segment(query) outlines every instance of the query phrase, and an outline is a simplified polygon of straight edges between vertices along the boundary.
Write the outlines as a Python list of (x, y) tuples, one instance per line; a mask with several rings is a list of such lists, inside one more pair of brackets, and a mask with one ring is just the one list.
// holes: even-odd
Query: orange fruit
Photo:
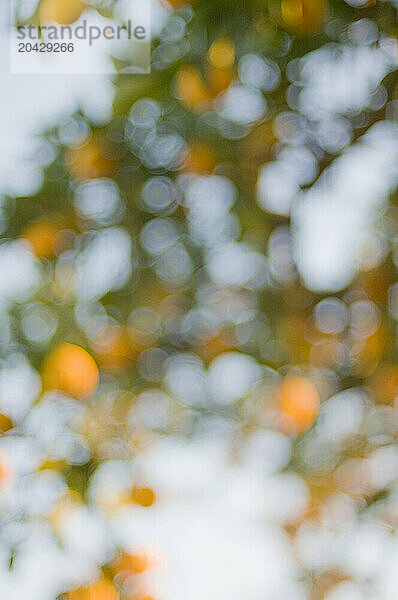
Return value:
[(62, 25), (70, 25), (78, 20), (86, 6), (81, 0), (41, 0), (39, 7), (39, 15), (40, 23), (44, 23), (55, 22)]
[(99, 382), (99, 373), (97, 365), (89, 353), (81, 347), (73, 344), (66, 343), (62, 343), (48, 356), (44, 363), (42, 371), (42, 380), (44, 389), (56, 389), (64, 392), (76, 398), (82, 398), (93, 394), (97, 387)]
[(282, 425), (287, 432), (295, 434), (303, 433), (309, 429), (314, 423), (318, 415), (320, 406), (320, 400), (318, 392), (314, 385), (309, 379), (299, 376), (288, 376), (281, 384), (278, 391), (279, 408), (282, 415)]
[(134, 487), (132, 491), (131, 498), (132, 502), (147, 508), (153, 505), (156, 499), (155, 493), (152, 489), (143, 487)]

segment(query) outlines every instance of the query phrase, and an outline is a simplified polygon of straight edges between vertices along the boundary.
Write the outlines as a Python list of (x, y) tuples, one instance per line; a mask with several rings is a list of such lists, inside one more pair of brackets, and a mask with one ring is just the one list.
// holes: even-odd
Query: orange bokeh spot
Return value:
[(2, 452), (0, 452), (0, 491), (3, 486), (8, 485), (12, 481), (13, 477), (13, 472), (8, 459), (6, 455)]
[(319, 413), (320, 401), (319, 394), (313, 383), (309, 380), (300, 376), (289, 376), (281, 384), (278, 391), (279, 408), (282, 416), (282, 427), (289, 433), (296, 434), (303, 433), (309, 429), (314, 423)]
[(131, 498), (132, 502), (133, 502), (144, 507), (149, 507), (153, 505), (156, 499), (156, 495), (152, 489), (144, 487), (134, 487), (132, 491)]
[(101, 177), (111, 177), (114, 173), (117, 167), (116, 161), (111, 159), (105, 155), (107, 152), (107, 142), (104, 136), (98, 135), (93, 135), (86, 144), (80, 147), (73, 147), (68, 149), (65, 159), (72, 176), (78, 179), (91, 179)]
[(235, 59), (235, 47), (232, 41), (226, 38), (222, 38), (217, 40), (213, 42), (209, 50), (207, 55), (208, 61), (211, 65), (217, 69), (227, 69), (233, 66)]
[(99, 373), (97, 365), (94, 360), (88, 352), (79, 346), (67, 343), (63, 343), (54, 350), (46, 359), (42, 371), (42, 379), (44, 390), (55, 389), (65, 392), (76, 398), (82, 398), (91, 395), (97, 388), (99, 381)]
[(41, 0), (39, 7), (39, 15), (40, 23), (44, 23), (55, 22), (62, 25), (69, 25), (77, 21), (80, 17), (86, 5), (80, 0)]
[(213, 97), (217, 96), (226, 90), (231, 84), (234, 80), (236, 76), (236, 71), (232, 68), (222, 69), (214, 67), (210, 65), (209, 66), (206, 71), (207, 80), (211, 89), (211, 92)]
[(176, 95), (187, 108), (200, 112), (207, 109), (212, 98), (211, 93), (205, 82), (203, 77), (198, 68), (193, 65), (187, 65), (178, 72), (175, 85)]
[(119, 596), (117, 590), (111, 582), (106, 580), (104, 580), (93, 583), (89, 588), (88, 600), (118, 600)]
[(229, 340), (220, 336), (217, 336), (212, 339), (205, 342), (195, 347), (195, 351), (206, 364), (208, 364), (214, 359), (221, 354), (225, 352), (234, 348), (233, 340)]
[(208, 145), (202, 142), (196, 142), (191, 145), (185, 162), (182, 171), (189, 173), (200, 174), (207, 173), (211, 173), (214, 169), (216, 165), (216, 159), (212, 150)]
[(119, 595), (114, 585), (110, 581), (106, 580), (101, 580), (92, 584), (86, 588), (80, 588), (76, 590), (68, 592), (66, 595), (67, 600), (119, 600)]
[(138, 355), (142, 348), (133, 342), (126, 329), (118, 325), (111, 325), (96, 339), (93, 345), (96, 355), (100, 364), (111, 370), (119, 370), (124, 368), (129, 365), (134, 358)]
[(88, 590), (86, 589), (80, 588), (75, 590), (67, 592), (66, 595), (66, 600), (88, 600)]
[[(186, 108), (201, 113), (211, 108), (216, 97), (228, 88), (236, 76), (236, 70), (231, 66), (225, 66), (219, 67), (208, 61), (204, 76), (196, 65), (184, 65), (177, 74), (175, 82), (175, 95)], [(213, 56), (213, 63), (220, 65), (227, 65), (227, 56), (222, 61), (221, 57)]]
[(310, 35), (319, 31), (326, 20), (328, 15), (329, 9), (327, 0), (273, 0), (270, 4), (270, 12), (283, 28), (294, 34), (301, 36)]
[(132, 575), (141, 574), (145, 572), (149, 567), (149, 561), (148, 557), (144, 554), (132, 554), (122, 553), (120, 557), (111, 565), (112, 571), (114, 574), (118, 574), (123, 579), (130, 577)]
[(4, 433), (8, 431), (13, 428), (13, 424), (10, 418), (4, 414), (0, 414), (0, 433)]
[(167, 1), (172, 7), (176, 8), (186, 5), (191, 4), (195, 1), (193, 0), (167, 0)]
[(373, 393), (378, 402), (388, 404), (393, 403), (398, 397), (398, 366), (394, 364), (384, 364), (379, 366), (377, 370), (371, 375), (367, 381), (367, 384)]
[(43, 219), (30, 224), (25, 227), (21, 233), (21, 238), (27, 241), (30, 245), (34, 254), (39, 258), (50, 258), (55, 255), (57, 238), (60, 228), (59, 224), (48, 220)]

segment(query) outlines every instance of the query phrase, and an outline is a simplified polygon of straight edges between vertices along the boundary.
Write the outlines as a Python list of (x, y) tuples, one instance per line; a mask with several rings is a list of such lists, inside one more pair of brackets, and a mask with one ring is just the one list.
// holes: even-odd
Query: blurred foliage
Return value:
[[(113, 460), (132, 461), (154, 437), (170, 434), (190, 436), (213, 417), (232, 425), (242, 445), (254, 432), (270, 427), (290, 437), (294, 450), (287, 469), (303, 476), (310, 491), (310, 508), (301, 521), (285, 523), (286, 531), (294, 538), (304, 521), (321, 522), (323, 504), (340, 491), (352, 498), (358, 512), (376, 508), (375, 515), (386, 527), (396, 527), (398, 513), (387, 501), (395, 481), (374, 478), (370, 466), (377, 453), (395, 445), (398, 424), (396, 400), (398, 391), (396, 248), (397, 218), (395, 196), (380, 217), (379, 228), (350, 287), (335, 294), (313, 292), (305, 287), (296, 268), (290, 216), (264, 210), (256, 200), (259, 170), (291, 146), (310, 151), (317, 164), (314, 176), (300, 185), (305, 191), (347, 146), (326, 150), (316, 134), (317, 115), (302, 114), (297, 98), (303, 86), (297, 74), (300, 59), (328, 44), (340, 47), (367, 44), (377, 48), (384, 36), (396, 36), (396, 9), (393, 2), (326, 0), (196, 0), (192, 5), (175, 0), (153, 48), (153, 70), (149, 76), (117, 76), (113, 119), (100, 129), (80, 112), (43, 135), (43, 152), (50, 156), (44, 171), (44, 185), (34, 198), (5, 198), (3, 244), (19, 242), (34, 255), (41, 276), (27, 296), (9, 302), (0, 351), (4, 369), (11, 355), (24, 355), (41, 377), (41, 390), (29, 411), (68, 399), (73, 407), (65, 425), (81, 446), (65, 452), (44, 451), (38, 471), (56, 471), (68, 487), (49, 518), (55, 535), (64, 511), (76, 504), (95, 503), (107, 514), (131, 502), (148, 508), (156, 502), (156, 490), (132, 476), (130, 488), (110, 499), (93, 492), (93, 479), (103, 463)], [(109, 564), (101, 565), (102, 579), (64, 594), (65, 600), (153, 600), (149, 594), (131, 595), (131, 578), (147, 569), (150, 558), (117, 550)], [(355, 142), (377, 121), (389, 119), (396, 102), (396, 70), (376, 85), (385, 101), (342, 114)], [(362, 417), (344, 435), (344, 414), (333, 431), (318, 415), (330, 397), (355, 389)], [(38, 11), (41, 21), (74, 22), (85, 8), (81, 2), (41, 1)], [(340, 572), (307, 573), (309, 599), (318, 600), (346, 576)], [(226, 361), (231, 360), (231, 370), (262, 368), (255, 388), (228, 389)], [(2, 438), (28, 435), (29, 412), (20, 416), (0, 415)], [(5, 449), (0, 464), (2, 486), (16, 485)], [(207, 371), (216, 382), (211, 392), (203, 382)], [(342, 409), (356, 414), (348, 395)], [(348, 35), (354, 23), (360, 23), (357, 38)], [(370, 23), (378, 32), (367, 42)], [(277, 119), (287, 116), (286, 134)], [(150, 416), (162, 406), (162, 418)]]

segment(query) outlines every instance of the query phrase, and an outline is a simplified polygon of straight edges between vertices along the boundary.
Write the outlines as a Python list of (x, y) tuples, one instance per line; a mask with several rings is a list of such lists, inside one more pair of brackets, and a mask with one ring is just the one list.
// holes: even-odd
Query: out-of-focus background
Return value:
[[(152, 72), (148, 75), (118, 74), (120, 60), (113, 75), (10, 75), (7, 35), (8, 6), (2, 3), (0, 150), (0, 599), (21, 600), (395, 600), (398, 583), (398, 375), (397, 352), (398, 288), (398, 199), (397, 4), (396, 0), (172, 0), (152, 0)], [(89, 15), (125, 18), (132, 6), (126, 1), (26, 0), (18, 4), (25, 23), (77, 23)]]

